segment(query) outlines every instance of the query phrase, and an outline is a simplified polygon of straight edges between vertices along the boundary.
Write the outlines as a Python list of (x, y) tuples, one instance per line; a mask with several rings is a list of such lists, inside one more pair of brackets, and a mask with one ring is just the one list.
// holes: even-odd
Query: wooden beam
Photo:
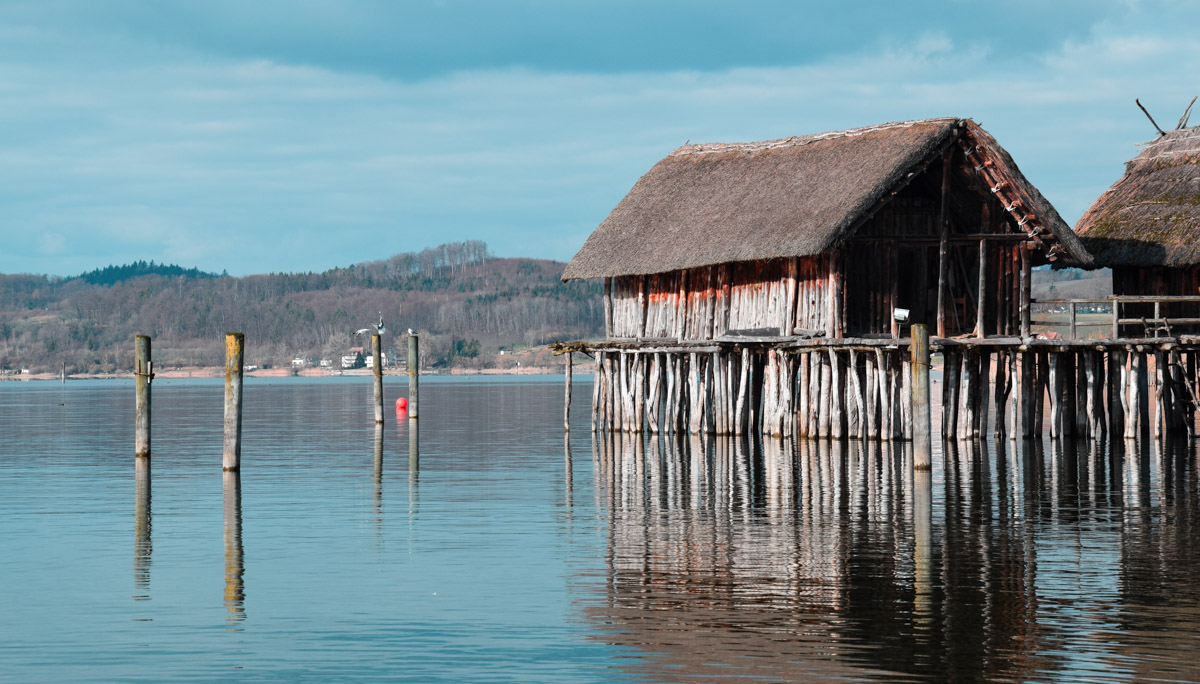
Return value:
[[(987, 274), (988, 246), (986, 241), (982, 240), (978, 243), (978, 277), (975, 336), (979, 338), (985, 337), (985, 311), (987, 299)], [(982, 225), (985, 230), (989, 222), (989, 204), (985, 202), (982, 209)]]
[(605, 338), (610, 340), (613, 336), (613, 304), (612, 299), (613, 277), (604, 277), (604, 288), (603, 303), (605, 330)]
[(943, 166), (941, 188), (941, 197), (939, 213), (939, 262), (937, 300), (937, 337), (946, 337), (945, 313), (945, 307), (947, 296), (947, 281), (949, 266), (948, 261), (949, 255), (948, 250), (949, 226), (947, 209), (949, 176), (951, 166), (952, 148), (943, 155)]

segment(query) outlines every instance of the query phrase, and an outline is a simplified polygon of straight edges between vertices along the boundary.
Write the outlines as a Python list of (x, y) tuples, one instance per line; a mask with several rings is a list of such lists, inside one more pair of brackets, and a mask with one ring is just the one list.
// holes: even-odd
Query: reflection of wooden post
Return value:
[(930, 364), (929, 335), (925, 324), (914, 324), (911, 328), (911, 340), (912, 396), (912, 411), (914, 454), (914, 469), (919, 470), (929, 470), (931, 466), (932, 445), (931, 438), (930, 394), (929, 382)]
[(408, 427), (409, 445), (409, 466), (410, 474), (417, 472), (419, 465), (419, 421), (410, 418)]
[(151, 341), (149, 336), (138, 334), (135, 338), (135, 393), (136, 397), (135, 420), (135, 457), (149, 457), (151, 453), (151, 391), (150, 387), (152, 376)]
[[(135, 459), (135, 540), (134, 565), (134, 586), (139, 589), (149, 588), (151, 553), (152, 548), (151, 537), (151, 467), (150, 458)], [(134, 600), (145, 600), (150, 597), (146, 595), (137, 595)]]
[(419, 373), (419, 341), (418, 336), (415, 332), (408, 335), (408, 372), (409, 392), (408, 403), (409, 419), (418, 419)]
[(564, 476), (565, 490), (565, 503), (568, 510), (570, 510), (573, 504), (573, 468), (571, 448), (569, 435), (564, 435), (564, 448), (565, 470)]
[(383, 463), (383, 445), (384, 437), (382, 424), (378, 423), (375, 425), (374, 442), (374, 457), (373, 480), (374, 487), (373, 494), (373, 507), (376, 518), (376, 522), (379, 523), (382, 512), (382, 485)]
[[(572, 391), (573, 355), (570, 351), (566, 353), (565, 373), (565, 397), (563, 418), (564, 420), (564, 431), (570, 432), (570, 425), (569, 421), (571, 398)], [(657, 376), (651, 381), (657, 382)]]
[(245, 597), (243, 576), (244, 572), (240, 475), (236, 472), (225, 472), (223, 476), (225, 566), (225, 581), (224, 604), (229, 614), (227, 618), (227, 622), (239, 622), (245, 619), (244, 602)]
[(244, 346), (244, 335), (240, 333), (227, 333), (226, 338), (224, 422), (223, 471), (238, 471), (240, 467), (241, 430), (242, 422), (242, 397)]
[(381, 335), (377, 333), (372, 335), (371, 340), (371, 345), (373, 361), (374, 396), (375, 424), (381, 424), (384, 422), (383, 399), (383, 392)]
[(914, 615), (919, 622), (926, 623), (930, 620), (933, 599), (932, 536), (932, 474), (927, 468), (917, 470), (913, 475), (913, 519), (914, 541), (913, 552), (914, 574)]

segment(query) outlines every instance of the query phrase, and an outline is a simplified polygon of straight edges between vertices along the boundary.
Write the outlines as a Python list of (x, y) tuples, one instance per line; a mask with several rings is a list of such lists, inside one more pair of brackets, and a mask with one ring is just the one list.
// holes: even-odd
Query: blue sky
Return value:
[(992, 133), (1071, 224), (1154, 132), (1132, 101), (1139, 96), (1163, 127), (1173, 126), (1200, 85), (1200, 3), (1184, 0), (822, 2), (675, 0), (188, 1), (0, 1), (0, 272), (70, 274), (144, 258), (236, 274), (327, 269), (456, 240), (485, 239), (498, 255), (568, 259), (642, 173), (683, 142), (762, 140), (904, 119), (951, 115), (972, 117)]

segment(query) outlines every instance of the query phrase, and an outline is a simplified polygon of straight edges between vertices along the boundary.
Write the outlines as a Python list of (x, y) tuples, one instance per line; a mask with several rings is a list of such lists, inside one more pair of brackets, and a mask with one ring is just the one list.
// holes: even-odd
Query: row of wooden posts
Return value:
[[(701, 349), (594, 349), (596, 363), (592, 402), (592, 431), (740, 434), (755, 432), (781, 437), (926, 441), (929, 437), (929, 339), (924, 326), (913, 325), (911, 339), (877, 343), (818, 344), (807, 347), (716, 347)], [(1164, 437), (1194, 434), (1200, 344), (1177, 339), (1088, 341), (936, 340), (943, 359), (941, 434), (946, 439), (1034, 438), (1048, 428), (1051, 438)], [(567, 361), (567, 402), (570, 406), (571, 360)]]
[[(224, 471), (235, 472), (240, 470), (242, 423), (242, 393), (245, 339), (242, 332), (226, 333), (224, 376), (224, 435), (222, 465)], [(135, 340), (135, 457), (148, 459), (151, 455), (151, 386), (154, 376), (150, 336), (136, 335)], [(419, 417), (419, 339), (417, 333), (409, 333), (408, 338), (408, 384), (407, 415), (411, 422)], [(374, 383), (374, 414), (376, 426), (384, 423), (382, 369), (381, 334), (373, 334), (371, 340)]]

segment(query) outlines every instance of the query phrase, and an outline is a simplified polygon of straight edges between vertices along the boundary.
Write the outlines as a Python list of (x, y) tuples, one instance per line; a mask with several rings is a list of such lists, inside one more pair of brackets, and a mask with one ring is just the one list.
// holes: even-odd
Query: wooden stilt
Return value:
[(1148, 357), (1143, 348), (1139, 347), (1133, 355), (1133, 367), (1135, 375), (1134, 391), (1136, 392), (1136, 404), (1138, 428), (1138, 435), (1144, 440), (1150, 436), (1151, 430), (1149, 402), (1150, 404)]
[(1153, 436), (1156, 440), (1164, 438), (1165, 408), (1165, 403), (1167, 392), (1164, 392), (1164, 386), (1168, 380), (1165, 364), (1165, 355), (1162, 350), (1156, 349), (1154, 353), (1154, 405), (1154, 423)]
[(868, 355), (864, 360), (864, 377), (866, 388), (864, 407), (865, 413), (863, 417), (865, 424), (866, 435), (867, 439), (874, 440), (878, 438), (877, 408), (877, 381), (875, 373), (875, 365), (876, 361), (873, 355)]
[(989, 419), (991, 387), (991, 352), (984, 348), (980, 354), (980, 406), (978, 420), (978, 425), (973, 437), (977, 439), (986, 439), (989, 432)]
[(1075, 403), (1073, 414), (1076, 418), (1075, 435), (1082, 439), (1088, 438), (1090, 431), (1087, 410), (1088, 385), (1087, 372), (1086, 352), (1078, 351), (1074, 354), (1075, 362), (1075, 386), (1074, 399)]
[(879, 431), (878, 438), (885, 440), (890, 440), (891, 422), (891, 414), (889, 396), (888, 370), (886, 361), (886, 357), (881, 349), (876, 348), (874, 352), (877, 377), (877, 386), (879, 393)]
[(831, 359), (832, 351), (827, 354), (820, 354), (821, 363), (820, 386), (820, 397), (818, 421), (818, 433), (821, 438), (828, 438), (831, 434), (831, 406), (832, 400), (831, 396), (832, 372)]
[(867, 430), (865, 417), (865, 393), (862, 380), (858, 371), (858, 360), (856, 350), (851, 349), (849, 353), (849, 365), (852, 384), (851, 390), (853, 397), (853, 406), (856, 420), (852, 434), (864, 441), (867, 437)]
[(831, 437), (835, 439), (841, 439), (844, 435), (843, 405), (842, 380), (844, 373), (844, 363), (840, 355), (831, 348), (829, 352), (832, 370), (831, 383), (831, 396), (838, 399), (831, 401)]
[(1062, 390), (1062, 352), (1051, 352), (1049, 360), (1049, 390), (1048, 395), (1051, 409), (1050, 432), (1051, 439), (1057, 439), (1061, 436), (1063, 415), (1061, 394)]
[(1123, 435), (1125, 431), (1125, 413), (1123, 397), (1124, 387), (1122, 383), (1124, 373), (1123, 352), (1116, 349), (1109, 349), (1107, 356), (1107, 386), (1109, 433), (1115, 438)]
[(980, 369), (979, 365), (980, 355), (977, 349), (970, 349), (966, 355), (965, 362), (965, 383), (964, 400), (965, 410), (964, 419), (960, 434), (964, 439), (972, 439), (978, 437), (980, 401)]
[(604, 352), (600, 351), (595, 353), (595, 368), (593, 376), (592, 406), (591, 419), (591, 432), (596, 433), (598, 429), (601, 401), (601, 393), (603, 373), (603, 364)]
[(1033, 386), (1033, 436), (1039, 437), (1043, 434), (1044, 426), (1045, 401), (1048, 372), (1048, 362), (1046, 352), (1038, 352), (1037, 357), (1036, 373)]
[(996, 355), (996, 369), (994, 391), (996, 417), (995, 424), (995, 437), (1001, 440), (1007, 436), (1007, 426), (1008, 422), (1007, 415), (1007, 403), (1011, 388), (1009, 367), (1011, 352), (1001, 351)]
[(1033, 438), (1034, 418), (1033, 414), (1035, 405), (1033, 393), (1035, 384), (1036, 366), (1035, 354), (1028, 352), (1022, 352), (1020, 356), (1019, 380), (1020, 386), (1020, 434), (1023, 439)]

